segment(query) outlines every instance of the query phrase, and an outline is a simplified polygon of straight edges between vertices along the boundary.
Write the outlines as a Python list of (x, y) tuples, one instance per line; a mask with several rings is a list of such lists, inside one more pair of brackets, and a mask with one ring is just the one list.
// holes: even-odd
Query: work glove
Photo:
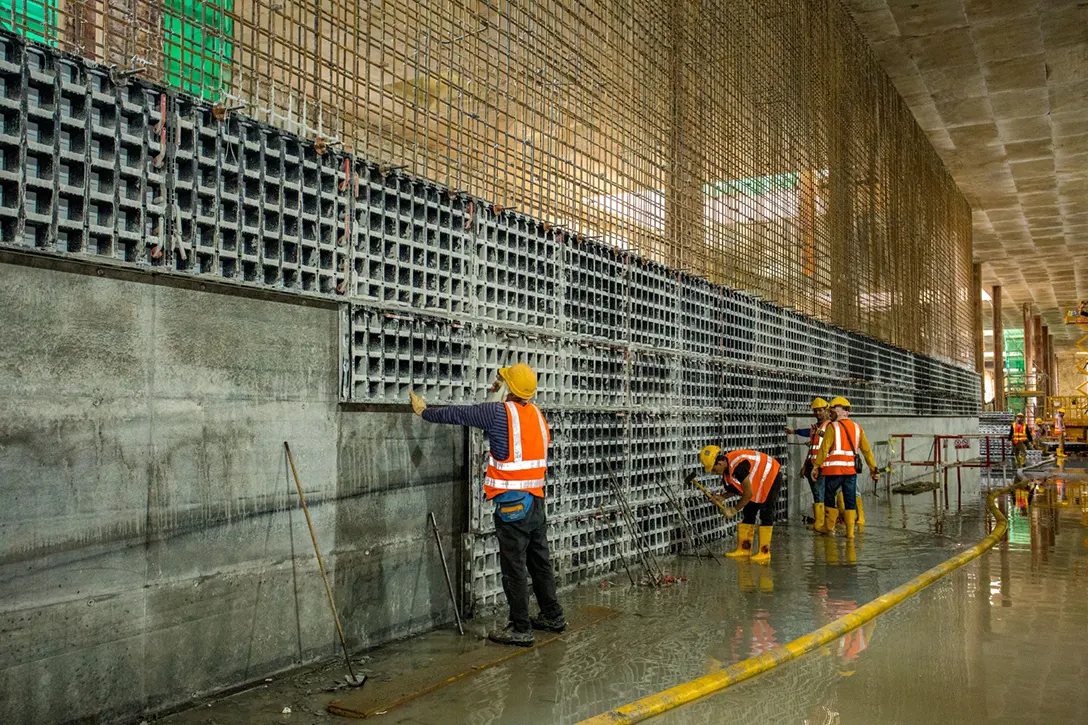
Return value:
[(427, 408), (425, 401), (420, 397), (413, 392), (415, 391), (409, 391), (410, 399), (413, 412), (417, 415), (421, 416), (423, 411)]
[(737, 514), (737, 510), (733, 507), (729, 506), (726, 506), (723, 511), (723, 514), (727, 517), (732, 518)]
[(880, 471), (878, 470), (876, 471), (872, 471), (870, 472), (871, 476), (871, 478), (874, 482), (878, 482), (880, 478)]

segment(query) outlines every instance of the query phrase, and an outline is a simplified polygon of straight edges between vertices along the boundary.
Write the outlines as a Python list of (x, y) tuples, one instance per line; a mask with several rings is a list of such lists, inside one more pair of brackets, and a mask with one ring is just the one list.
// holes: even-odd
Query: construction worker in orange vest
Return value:
[[(859, 486), (856, 493), (857, 526), (859, 530), (864, 531), (865, 519), (865, 514), (862, 494)], [(838, 516), (845, 525), (845, 506), (842, 489), (836, 493), (835, 500), (835, 505), (839, 512)], [(829, 409), (828, 417), (829, 422), (833, 422), (837, 419), (835, 411)], [(812, 457), (815, 458), (815, 453)]]
[(1031, 429), (1033, 444), (1031, 447), (1038, 449), (1042, 449), (1042, 440), (1045, 435), (1045, 430), (1042, 419), (1038, 417), (1033, 417), (1029, 420), (1032, 420)]
[[(753, 563), (768, 564), (771, 558), (770, 549), (773, 530), (774, 508), (782, 482), (780, 464), (773, 458), (763, 453), (750, 450), (738, 450), (726, 453), (717, 446), (710, 445), (703, 448), (698, 457), (706, 472), (721, 475), (726, 490), (714, 497), (718, 502), (722, 502), (730, 486), (742, 495), (736, 508), (726, 506), (725, 515), (731, 518), (740, 510), (743, 519), (737, 528), (738, 542), (736, 550), (725, 555), (734, 558), (750, 558)], [(751, 556), (757, 515), (760, 520), (758, 553)]]
[[(488, 438), (490, 454), (484, 481), (484, 498), (495, 503), (494, 521), (499, 547), (502, 582), (509, 607), (509, 622), (505, 628), (490, 631), (489, 640), (502, 644), (529, 646), (534, 643), (533, 628), (562, 633), (568, 624), (558, 599), (548, 545), (544, 498), (544, 487), (551, 434), (542, 412), (529, 401), (537, 391), (537, 375), (529, 365), (518, 363), (501, 369), (490, 392), (500, 400), (477, 405), (431, 408), (412, 391), (409, 395), (414, 412), (429, 422), (470, 426), (483, 430)], [(529, 617), (529, 576), (541, 611), (539, 616)]]
[(1023, 468), (1026, 462), (1026, 458), (1028, 445), (1033, 439), (1031, 430), (1025, 423), (1023, 413), (1018, 413), (1015, 420), (1010, 429), (1009, 438), (1012, 444), (1013, 452), (1017, 468)]
[(814, 478), (810, 475), (812, 470), (812, 462), (819, 449), (823, 433), (829, 422), (829, 408), (828, 403), (825, 399), (818, 397), (811, 402), (811, 409), (816, 420), (808, 429), (785, 429), (787, 434), (793, 434), (809, 440), (809, 445), (800, 473), (801, 477), (809, 482), (813, 500), (813, 513), (814, 521), (819, 524), (823, 519), (824, 513), (823, 478), (819, 477)]
[(817, 527), (817, 531), (827, 534), (833, 534), (839, 512), (835, 505), (835, 495), (841, 489), (843, 493), (845, 512), (846, 538), (854, 539), (857, 516), (857, 500), (856, 491), (861, 455), (865, 460), (874, 482), (879, 480), (879, 472), (869, 444), (860, 425), (850, 419), (850, 403), (845, 397), (835, 397), (829, 405), (835, 419), (825, 431), (821, 447), (813, 463), (813, 476), (823, 475), (825, 494), (825, 515), (823, 525)]

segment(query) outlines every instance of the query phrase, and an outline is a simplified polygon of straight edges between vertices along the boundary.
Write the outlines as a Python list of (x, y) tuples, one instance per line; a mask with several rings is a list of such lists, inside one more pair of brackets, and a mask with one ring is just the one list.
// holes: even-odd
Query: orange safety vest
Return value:
[(506, 460), (500, 461), (489, 455), (484, 484), (485, 498), (490, 499), (507, 490), (523, 490), (542, 498), (544, 494), (544, 483), (547, 467), (547, 450), (550, 443), (550, 431), (540, 410), (531, 403), (520, 404), (512, 402), (505, 402), (507, 416), (509, 451)]
[(722, 478), (739, 491), (743, 490), (740, 482), (732, 476), (733, 469), (743, 461), (749, 462), (751, 466), (749, 476), (753, 493), (752, 502), (760, 504), (765, 502), (772, 486), (780, 470), (780, 464), (773, 458), (763, 453), (750, 450), (739, 450), (726, 453), (727, 463), (727, 471)]
[(858, 473), (855, 463), (855, 457), (863, 431), (858, 423), (848, 420), (844, 421), (835, 421), (832, 426), (833, 439), (829, 453), (822, 465), (822, 472), (824, 476), (841, 475), (852, 475)]
[(1018, 424), (1014, 423), (1012, 431), (1012, 442), (1015, 444), (1027, 442), (1027, 430), (1025, 424)]
[(827, 420), (810, 426), (810, 447), (808, 453), (807, 460), (814, 460), (818, 454), (821, 446), (823, 434), (831, 421)]

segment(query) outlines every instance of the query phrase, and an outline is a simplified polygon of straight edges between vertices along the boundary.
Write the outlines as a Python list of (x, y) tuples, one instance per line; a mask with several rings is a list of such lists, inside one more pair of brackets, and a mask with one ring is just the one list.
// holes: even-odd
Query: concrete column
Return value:
[(1006, 410), (1003, 341), (1002, 298), (1000, 285), (994, 285), (991, 292), (993, 313), (994, 369), (995, 410), (1001, 411)]
[(1024, 362), (1025, 378), (1025, 389), (1031, 390), (1034, 389), (1034, 377), (1032, 369), (1032, 365), (1034, 360), (1033, 339), (1033, 322), (1029, 304), (1023, 305)]
[(1049, 327), (1045, 324), (1041, 326), (1041, 336), (1039, 341), (1040, 347), (1040, 360), (1041, 364), (1040, 369), (1045, 381), (1044, 389), (1047, 395), (1051, 396), (1051, 374), (1048, 351), (1049, 349)]
[(1050, 380), (1050, 385), (1051, 395), (1060, 395), (1059, 374), (1058, 363), (1054, 349), (1054, 340), (1052, 336), (1048, 341), (1048, 360), (1051, 377)]
[(972, 285), (974, 324), (975, 366), (980, 379), (980, 400), (985, 404), (985, 374), (984, 351), (983, 319), (982, 310), (982, 282), (981, 263), (974, 263)]
[(1036, 315), (1033, 318), (1033, 359), (1037, 375), (1039, 381), (1037, 384), (1041, 390), (1045, 385), (1042, 375), (1043, 368), (1042, 341), (1042, 325), (1040, 316)]

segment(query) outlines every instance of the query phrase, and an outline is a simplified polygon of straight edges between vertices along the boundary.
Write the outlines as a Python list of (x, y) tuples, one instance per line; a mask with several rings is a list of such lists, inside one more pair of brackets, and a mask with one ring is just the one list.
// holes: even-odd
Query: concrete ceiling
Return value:
[(843, 0), (876, 54), (973, 208), (975, 260), (983, 263), (983, 285), (1002, 284), (1007, 324), (1020, 317), (1019, 306), (1027, 302), (1044, 318), (1059, 345), (1069, 345), (1084, 332), (1063, 322), (1064, 311), (1088, 294), (1088, 0)]

